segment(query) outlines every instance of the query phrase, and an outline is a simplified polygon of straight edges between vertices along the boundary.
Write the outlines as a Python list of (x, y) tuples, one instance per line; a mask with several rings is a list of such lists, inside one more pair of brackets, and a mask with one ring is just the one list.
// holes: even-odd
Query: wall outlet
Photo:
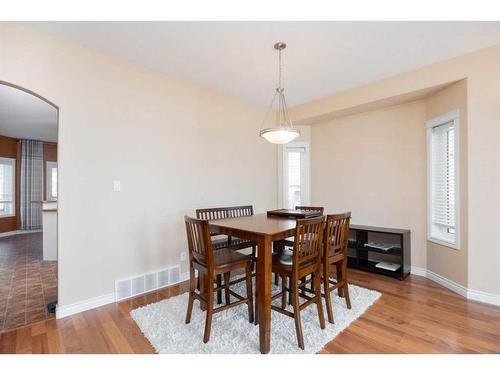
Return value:
[(182, 261), (186, 261), (187, 257), (187, 253), (186, 252), (182, 252), (180, 255), (180, 260)]
[(121, 182), (118, 180), (114, 180), (113, 183), (113, 191), (116, 192), (117, 192), (121, 191)]

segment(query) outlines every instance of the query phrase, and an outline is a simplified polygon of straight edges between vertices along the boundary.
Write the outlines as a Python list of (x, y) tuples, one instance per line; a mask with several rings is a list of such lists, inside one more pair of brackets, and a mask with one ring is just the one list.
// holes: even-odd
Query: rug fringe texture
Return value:
[[(194, 302), (193, 312), (190, 325), (184, 324), (188, 300), (188, 293), (162, 300), (136, 309), (129, 313), (158, 354), (244, 354), (259, 353), (259, 327), (248, 321), (248, 309), (246, 304), (218, 313), (213, 316), (210, 340), (207, 344), (202, 343), (206, 313), (201, 311), (198, 300)], [(381, 296), (379, 292), (350, 284), (349, 287), (352, 309), (347, 309), (344, 299), (339, 297), (336, 292), (331, 292), (333, 305), (335, 324), (328, 323), (323, 299), (326, 326), (325, 330), (320, 329), (316, 306), (312, 305), (301, 312), (305, 350), (301, 350), (298, 346), (293, 319), (274, 311), (271, 312), (271, 353), (280, 354), (311, 354), (319, 351), (366, 311)], [(245, 295), (244, 283), (240, 283), (231, 288), (241, 295)], [(273, 285), (273, 294), (279, 291), (279, 287)], [(272, 301), (276, 304), (280, 301)]]

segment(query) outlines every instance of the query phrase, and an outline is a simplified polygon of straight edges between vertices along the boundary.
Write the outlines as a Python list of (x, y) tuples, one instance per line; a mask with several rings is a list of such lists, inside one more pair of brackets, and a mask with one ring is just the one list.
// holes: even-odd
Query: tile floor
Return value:
[(45, 319), (51, 318), (55, 315), (47, 312), (46, 305), (57, 300), (57, 261), (42, 261), (42, 233), (29, 233), (0, 238), (0, 332)]

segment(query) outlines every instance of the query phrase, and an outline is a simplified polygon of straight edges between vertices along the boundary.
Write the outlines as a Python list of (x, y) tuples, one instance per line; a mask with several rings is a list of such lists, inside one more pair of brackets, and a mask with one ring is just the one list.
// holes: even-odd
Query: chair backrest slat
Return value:
[(323, 216), (324, 208), (324, 207), (305, 206), (304, 206), (295, 206), (296, 211), (297, 210), (310, 211), (319, 211), (321, 216), (322, 214)]
[(293, 267), (295, 271), (303, 265), (316, 262), (318, 266), (321, 261), (324, 225), (324, 216), (317, 217), (306, 219), (298, 219), (296, 222), (295, 239), (293, 255)]
[(196, 209), (196, 215), (198, 219), (211, 220), (216, 220), (221, 219), (238, 217), (249, 216), (253, 215), (253, 208), (252, 204), (247, 206), (220, 207), (212, 208), (208, 208)]
[(212, 243), (210, 235), (208, 220), (191, 218), (192, 217), (185, 216), (184, 218), (185, 222), (190, 260), (195, 260), (199, 263), (209, 267), (213, 264), (213, 254)]
[(326, 221), (325, 240), (325, 246), (324, 257), (330, 257), (341, 253), (347, 256), (347, 249), (349, 233), (349, 229), (351, 213), (349, 212), (339, 214), (327, 215)]

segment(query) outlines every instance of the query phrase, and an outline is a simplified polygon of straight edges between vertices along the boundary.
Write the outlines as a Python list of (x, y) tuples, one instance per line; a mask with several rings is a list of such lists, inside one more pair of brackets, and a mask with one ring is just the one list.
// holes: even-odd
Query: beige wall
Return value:
[[(237, 99), (217, 94), (205, 88), (156, 74), (135, 66), (12, 24), (0, 23), (0, 79), (29, 89), (56, 103), (60, 107), (59, 145), (59, 305), (64, 305), (114, 292), (114, 280), (180, 263), (180, 251), (187, 251), (182, 215), (193, 214), (195, 207), (241, 204), (253, 204), (257, 213), (276, 206), (276, 147), (258, 137), (258, 130), (265, 112)], [(115, 179), (121, 181), (122, 191), (118, 193), (111, 190)]]
[(428, 241), (427, 244), (427, 269), (435, 273), (464, 286), (468, 286), (468, 235), (468, 210), (467, 199), (468, 195), (467, 150), (467, 80), (462, 80), (446, 88), (427, 98), (426, 103), (427, 107), (426, 119), (429, 120), (447, 113), (456, 109), (459, 109), (459, 148), (460, 208), (460, 249), (456, 249), (444, 246)]
[(489, 48), (430, 65), (420, 69), (395, 76), (312, 102), (291, 109), (291, 117), (302, 123), (312, 124), (320, 119), (325, 120), (341, 111), (368, 103), (387, 100), (416, 91), (467, 78), (467, 120), (468, 182), (467, 190), (468, 214), (467, 218), (468, 226), (467, 248), (468, 254), (468, 288), (491, 294), (500, 295), (500, 238), (497, 233), (500, 226), (500, 65), (500, 45)]
[(352, 211), (352, 223), (358, 224), (402, 228), (411, 230), (412, 266), (426, 267), (426, 168), (425, 163), (426, 147), (425, 118), (426, 112), (425, 99), (413, 102), (339, 118), (311, 126), (311, 157), (312, 203), (324, 204), (327, 213)]

